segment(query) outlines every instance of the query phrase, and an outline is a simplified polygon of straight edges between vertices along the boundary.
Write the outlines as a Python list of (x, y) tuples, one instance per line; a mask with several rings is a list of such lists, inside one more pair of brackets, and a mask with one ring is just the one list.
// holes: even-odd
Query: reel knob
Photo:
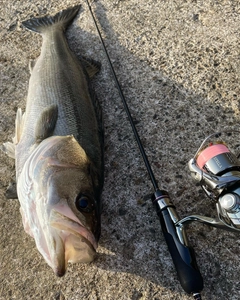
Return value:
[(224, 208), (227, 212), (231, 213), (235, 213), (239, 211), (240, 198), (239, 197), (237, 194), (229, 193), (226, 194), (219, 198), (219, 202), (222, 208)]

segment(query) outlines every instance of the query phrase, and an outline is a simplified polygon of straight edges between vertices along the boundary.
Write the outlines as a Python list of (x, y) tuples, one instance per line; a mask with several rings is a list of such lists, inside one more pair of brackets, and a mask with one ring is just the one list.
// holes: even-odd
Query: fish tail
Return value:
[(61, 11), (54, 16), (46, 16), (38, 18), (33, 18), (22, 22), (22, 25), (28, 29), (28, 30), (36, 32), (42, 34), (50, 28), (48, 27), (57, 26), (64, 31), (71, 23), (77, 14), (81, 6), (82, 5), (77, 5), (75, 6)]

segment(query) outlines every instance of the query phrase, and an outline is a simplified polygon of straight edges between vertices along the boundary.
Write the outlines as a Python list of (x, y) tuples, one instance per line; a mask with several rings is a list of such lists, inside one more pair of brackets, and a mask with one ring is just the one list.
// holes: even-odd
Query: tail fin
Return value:
[(73, 20), (77, 14), (81, 6), (82, 5), (78, 5), (61, 11), (54, 16), (46, 16), (39, 18), (33, 18), (22, 22), (22, 25), (31, 31), (33, 31), (41, 34), (43, 33), (51, 26), (57, 25), (58, 26), (64, 30), (68, 27)]

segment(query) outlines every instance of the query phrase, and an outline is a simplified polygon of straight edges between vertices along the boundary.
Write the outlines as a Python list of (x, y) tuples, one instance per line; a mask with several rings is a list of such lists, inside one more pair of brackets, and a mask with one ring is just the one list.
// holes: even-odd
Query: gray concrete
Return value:
[[(103, 0), (92, 3), (108, 50), (131, 111), (155, 173), (161, 187), (168, 190), (180, 216), (196, 213), (212, 216), (216, 215), (214, 206), (189, 176), (187, 165), (205, 136), (221, 129), (239, 129), (239, 56), (240, 6), (239, 1), (184, 1)], [(69, 43), (76, 53), (91, 57), (102, 62), (102, 71), (93, 81), (103, 108), (105, 124), (105, 137), (106, 175), (103, 195), (104, 207), (102, 218), (102, 233), (97, 260), (89, 265), (70, 265), (64, 278), (57, 278), (37, 251), (33, 239), (23, 231), (18, 200), (6, 199), (5, 193), (10, 181), (15, 179), (14, 161), (1, 153), (0, 158), (0, 299), (65, 299), (69, 300), (80, 299), (102, 300), (121, 299), (187, 300), (192, 298), (184, 293), (179, 283), (153, 207), (147, 197), (153, 190), (138, 150), (120, 99), (114, 85), (111, 74), (87, 7), (84, 1), (81, 13), (68, 31)], [(10, 140), (14, 132), (15, 115), (17, 107), (25, 107), (29, 75), (28, 60), (38, 57), (42, 38), (21, 28), (20, 22), (32, 16), (55, 13), (64, 8), (75, 5), (77, 1), (56, 0), (14, 1), (2, 0), (0, 8), (1, 44), (0, 52), (1, 78), (0, 143)], [(188, 231), (190, 241), (196, 252), (197, 259), (204, 281), (203, 299), (239, 299), (240, 286), (239, 277), (239, 236), (198, 224), (192, 224)], [(229, 141), (233, 149), (239, 149), (239, 141), (237, 137)]]

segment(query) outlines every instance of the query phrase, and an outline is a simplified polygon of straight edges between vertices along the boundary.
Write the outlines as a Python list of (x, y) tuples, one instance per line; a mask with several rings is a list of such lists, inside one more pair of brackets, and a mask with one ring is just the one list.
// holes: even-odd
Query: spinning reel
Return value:
[(231, 231), (240, 232), (240, 162), (237, 157), (220, 138), (223, 134), (227, 135), (230, 132), (223, 132), (221, 133), (213, 134), (207, 137), (203, 142), (194, 157), (190, 160), (188, 164), (192, 177), (198, 182), (199, 182), (208, 197), (215, 202), (217, 210), (218, 218), (210, 218), (205, 216), (193, 215), (188, 216), (177, 222), (177, 225), (197, 221), (204, 223), (208, 225)]

